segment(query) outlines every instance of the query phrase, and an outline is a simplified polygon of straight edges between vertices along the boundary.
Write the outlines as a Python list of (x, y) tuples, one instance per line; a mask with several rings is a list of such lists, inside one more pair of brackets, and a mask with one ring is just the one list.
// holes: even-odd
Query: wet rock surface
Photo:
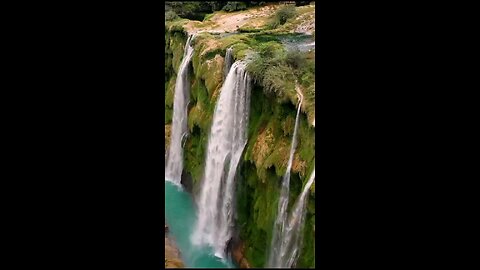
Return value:
[(251, 268), (250, 265), (245, 257), (244, 252), (245, 247), (243, 241), (239, 240), (235, 240), (237, 241), (234, 241), (232, 251), (232, 257), (236, 264), (241, 268)]
[[(292, 194), (299, 194), (302, 186), (307, 181), (308, 173), (314, 165), (315, 133), (315, 87), (313, 59), (315, 55), (315, 6), (308, 1), (308, 5), (296, 6), (296, 16), (274, 29), (268, 28), (278, 9), (285, 5), (279, 3), (232, 12), (215, 12), (200, 21), (182, 19), (166, 22), (166, 43), (169, 57), (165, 65), (168, 71), (168, 84), (165, 101), (166, 115), (172, 115), (175, 80), (175, 75), (182, 58), (185, 43), (188, 38), (187, 33), (197, 33), (197, 39), (194, 45), (195, 51), (192, 61), (191, 100), (188, 111), (189, 135), (184, 146), (185, 167), (181, 179), (182, 186), (196, 201), (202, 187), (204, 164), (213, 113), (224, 79), (224, 59), (228, 49), (232, 49), (236, 60), (246, 59), (249, 53), (262, 51), (266, 42), (273, 45), (266, 46), (272, 54), (284, 53), (284, 49), (303, 52), (291, 56), (300, 55), (298, 68), (291, 68), (294, 72), (288, 83), (283, 84), (287, 71), (269, 68), (271, 78), (277, 78), (283, 93), (290, 93), (285, 97), (265, 95), (263, 87), (256, 86), (252, 100), (251, 121), (249, 131), (249, 137), (241, 163), (238, 167), (246, 181), (234, 180), (239, 184), (236, 190), (238, 204), (235, 208), (235, 225), (244, 227), (241, 237), (245, 243), (228, 245), (228, 250), (237, 266), (242, 268), (255, 267), (262, 267), (266, 264), (268, 250), (263, 251), (270, 243), (265, 243), (265, 231), (272, 230), (264, 224), (273, 224), (277, 207), (279, 173), (285, 170), (293, 131), (298, 100), (296, 93), (300, 91), (305, 94), (305, 101), (300, 108), (302, 113), (299, 130), (299, 144), (293, 160), (292, 169)], [(305, 244), (301, 251), (297, 267), (310, 267), (314, 265), (314, 223), (314, 190), (307, 208), (309, 212), (305, 227)], [(172, 119), (165, 117), (166, 142), (170, 139), (169, 135)], [(259, 250), (259, 246), (263, 252), (251, 252), (250, 249)], [(297, 64), (297, 57), (291, 57), (292, 61)]]
[(168, 227), (165, 223), (165, 268), (181, 268), (185, 267), (180, 257), (180, 253), (174, 242), (170, 239), (168, 237)]

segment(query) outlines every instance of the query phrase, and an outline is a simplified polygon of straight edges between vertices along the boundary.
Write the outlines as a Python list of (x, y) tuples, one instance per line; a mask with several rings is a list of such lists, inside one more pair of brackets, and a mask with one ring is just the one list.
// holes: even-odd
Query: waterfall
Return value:
[(201, 185), (200, 194), (198, 198), (198, 219), (192, 241), (195, 245), (208, 245), (213, 247), (216, 257), (225, 258), (225, 248), (232, 235), (234, 207), (234, 181), (238, 164), (247, 141), (247, 125), (249, 114), (251, 80), (245, 69), (247, 65), (241, 61), (237, 61), (232, 65), (223, 85), (215, 109), (211, 129), (209, 134), (204, 173)]
[(233, 62), (233, 57), (232, 52), (233, 52), (232, 48), (228, 48), (226, 51), (226, 53), (224, 63), (224, 80), (225, 80), (229, 72)]
[(298, 258), (301, 249), (302, 239), (303, 234), (302, 233), (305, 223), (307, 195), (313, 182), (315, 178), (315, 168), (310, 177), (301, 194), (295, 203), (293, 207), (291, 215), (290, 215), (287, 227), (283, 234), (282, 240), (282, 244), (280, 247), (280, 253), (276, 255), (280, 263), (277, 267), (292, 267)]
[(174, 97), (173, 110), (172, 124), (169, 150), (168, 155), (168, 159), (165, 171), (165, 179), (174, 183), (180, 185), (183, 168), (183, 144), (186, 138), (187, 132), (187, 113), (189, 98), (189, 92), (188, 71), (193, 53), (193, 48), (191, 42), (194, 36), (190, 34), (185, 45), (183, 58), (178, 71), (176, 80)]
[(279, 259), (279, 255), (280, 249), (283, 244), (282, 242), (284, 229), (286, 224), (286, 213), (288, 205), (289, 197), (290, 172), (293, 160), (294, 152), (296, 147), (297, 141), (296, 141), (299, 119), (301, 105), (303, 101), (303, 96), (299, 93), (299, 102), (296, 117), (290, 153), (285, 175), (283, 177), (278, 207), (278, 211), (273, 230), (272, 240), (271, 244), (269, 257), (267, 267), (281, 267)]

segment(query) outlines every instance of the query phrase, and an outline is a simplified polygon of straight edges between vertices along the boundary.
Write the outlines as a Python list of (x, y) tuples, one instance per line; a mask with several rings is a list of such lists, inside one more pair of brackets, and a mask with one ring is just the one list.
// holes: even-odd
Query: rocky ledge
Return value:
[(180, 257), (180, 253), (174, 242), (170, 239), (168, 237), (168, 227), (165, 223), (165, 268), (181, 268), (185, 267)]
[(251, 268), (250, 265), (244, 255), (244, 248), (245, 250), (244, 242), (239, 240), (238, 240), (234, 242), (232, 251), (232, 255), (233, 259), (237, 265), (241, 268)]

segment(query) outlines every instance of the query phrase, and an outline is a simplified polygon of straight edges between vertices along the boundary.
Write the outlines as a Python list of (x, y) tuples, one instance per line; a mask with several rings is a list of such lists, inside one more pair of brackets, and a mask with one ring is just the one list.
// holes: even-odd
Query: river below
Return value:
[(169, 228), (169, 238), (173, 239), (180, 252), (181, 258), (186, 267), (213, 268), (235, 268), (235, 265), (230, 261), (224, 261), (214, 256), (211, 248), (194, 246), (191, 242), (190, 238), (196, 221), (196, 210), (191, 195), (171, 182), (165, 181), (165, 215), (166, 223)]

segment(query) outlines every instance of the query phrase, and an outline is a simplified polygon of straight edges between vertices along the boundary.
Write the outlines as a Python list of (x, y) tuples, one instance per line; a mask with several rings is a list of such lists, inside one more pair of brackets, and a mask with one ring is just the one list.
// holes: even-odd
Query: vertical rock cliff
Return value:
[[(187, 110), (189, 135), (184, 144), (184, 172), (191, 180), (193, 196), (198, 196), (204, 169), (209, 134), (215, 109), (224, 79), (225, 57), (229, 48), (234, 60), (245, 60), (252, 64), (247, 68), (253, 77), (247, 136), (247, 142), (238, 166), (235, 187), (236, 206), (234, 218), (235, 230), (233, 240), (230, 245), (232, 256), (240, 267), (264, 267), (267, 260), (274, 222), (276, 217), (282, 177), (286, 170), (295, 121), (297, 98), (296, 89), (300, 89), (305, 97), (300, 113), (298, 131), (298, 143), (293, 159), (291, 172), (289, 202), (287, 210), (291, 211), (293, 205), (299, 196), (315, 166), (315, 116), (314, 49), (302, 50), (303, 46), (295, 46), (299, 49), (290, 50), (289, 44), (311, 44), (313, 37), (295, 33), (299, 29), (309, 29), (305, 18), (310, 18), (312, 11), (310, 6), (296, 8), (299, 15), (293, 20), (274, 30), (248, 31), (252, 27), (260, 28), (269, 22), (260, 15), (265, 13), (266, 18), (272, 18), (274, 11), (269, 12), (259, 8), (258, 14), (248, 10), (240, 12), (214, 14), (210, 20), (196, 21), (181, 19), (166, 23), (165, 44), (165, 119), (166, 153), (169, 146), (172, 123), (173, 103), (176, 78), (189, 34), (196, 33), (192, 45), (194, 50), (188, 77), (190, 85), (190, 102)], [(315, 187), (313, 183), (306, 205), (305, 225), (303, 231), (304, 240), (296, 267), (314, 267)], [(228, 25), (227, 15), (239, 17), (239, 27), (235, 27), (235, 33), (227, 33), (220, 31), (223, 21)], [(244, 13), (251, 16), (245, 19), (239, 15)]]

